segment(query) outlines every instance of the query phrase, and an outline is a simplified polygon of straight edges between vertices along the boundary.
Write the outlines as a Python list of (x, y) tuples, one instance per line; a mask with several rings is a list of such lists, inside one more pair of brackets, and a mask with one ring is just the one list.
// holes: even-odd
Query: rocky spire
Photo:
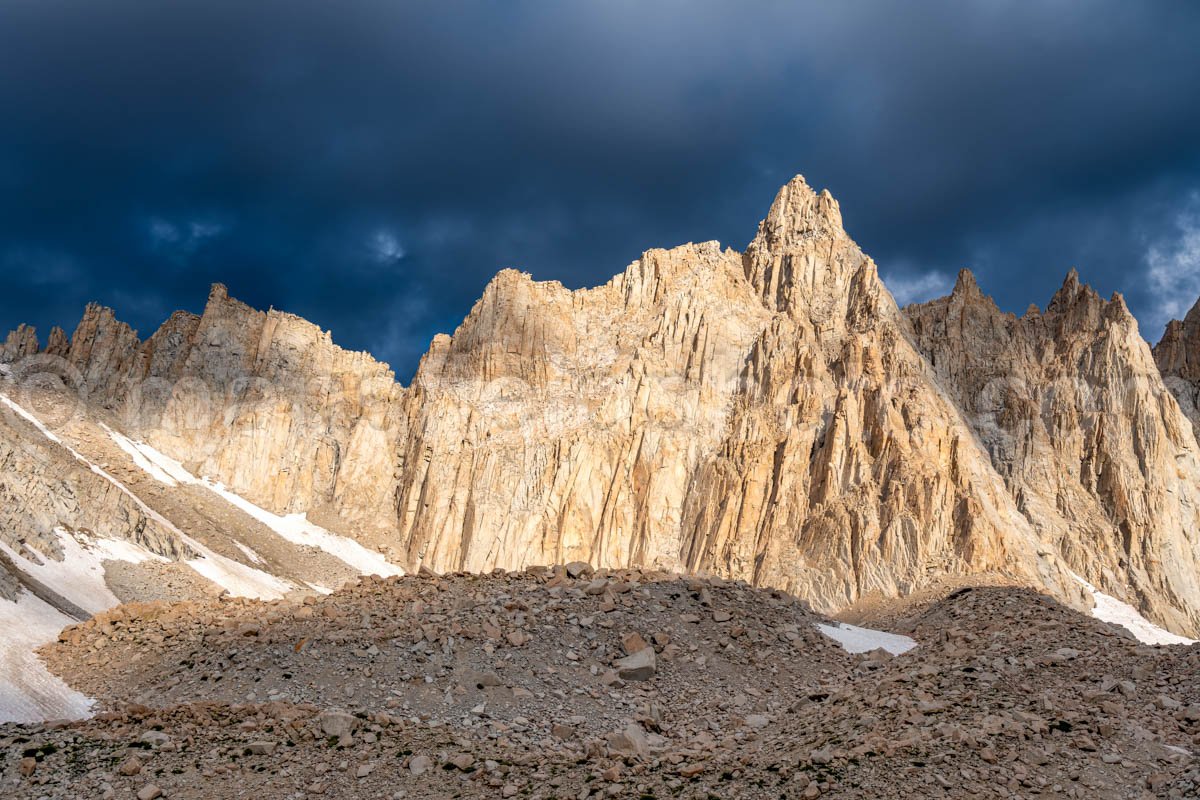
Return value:
[(982, 296), (982, 291), (979, 286), (973, 273), (970, 269), (964, 268), (959, 271), (951, 296), (958, 297), (967, 297)]
[(45, 350), (48, 355), (64, 358), (69, 354), (70, 342), (62, 328), (58, 326), (54, 326), (50, 332)]
[(67, 359), (80, 372), (85, 390), (90, 397), (105, 403), (120, 395), (133, 370), (140, 342), (136, 331), (125, 323), (117, 320), (112, 309), (92, 302), (86, 307), (83, 317), (72, 335)]
[(804, 241), (815, 236), (844, 237), (839, 203), (827, 190), (816, 191), (810, 187), (802, 175), (797, 175), (779, 190), (766, 216), (760, 223), (755, 241), (751, 247), (756, 249), (785, 250), (796, 247)]
[(36, 354), (40, 350), (35, 328), (21, 323), (17, 328), (9, 333), (6, 339), (0, 346), (0, 363), (9, 363), (18, 361), (23, 358)]
[(827, 190), (815, 192), (801, 176), (796, 176), (780, 190), (743, 257), (745, 274), (769, 310), (785, 312), (793, 319), (805, 321), (826, 338), (839, 339), (839, 330), (853, 313), (859, 324), (868, 324), (865, 319), (895, 308), (895, 303), (876, 275), (874, 266), (843, 229), (839, 205)]
[(1200, 381), (1200, 299), (1191, 308), (1182, 320), (1171, 320), (1167, 325), (1162, 337), (1154, 349), (1155, 360), (1164, 375), (1182, 378), (1187, 381)]

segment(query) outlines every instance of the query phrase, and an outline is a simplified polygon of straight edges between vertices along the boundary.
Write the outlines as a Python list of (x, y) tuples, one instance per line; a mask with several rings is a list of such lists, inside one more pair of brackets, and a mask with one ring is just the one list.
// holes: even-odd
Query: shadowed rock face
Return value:
[(0, 346), (0, 361), (11, 362), (39, 353), (39, 345), (35, 330), (29, 326), (22, 324), (9, 333), (4, 342)]
[[(1085, 603), (1068, 567), (1113, 594), (1135, 600), (1152, 618), (1186, 634), (1200, 630), (1195, 541), (1196, 443), (1120, 298), (1105, 303), (1071, 277), (1046, 312), (1016, 319), (998, 312), (965, 275), (952, 296), (902, 313), (879, 278), (874, 264), (843, 230), (838, 202), (797, 178), (783, 187), (744, 254), (710, 242), (647, 252), (604, 286), (574, 291), (509, 270), (497, 275), (453, 336), (436, 336), (410, 387), (400, 387), (384, 364), (334, 346), (328, 333), (290, 314), (252, 310), (215, 285), (201, 317), (178, 312), (144, 343), (106, 309), (90, 307), (68, 347), (56, 343), (92, 407), (109, 409), (124, 430), (276, 513), (304, 513), (383, 550), (409, 569), (473, 570), (568, 562), (707, 571), (790, 590), (831, 611), (871, 594), (902, 595), (948, 576), (991, 573), (1043, 589), (1072, 604)], [(0, 360), (17, 361), (37, 338), (24, 328), (10, 336)]]
[(951, 296), (906, 309), (919, 345), (969, 421), (1041, 541), (1061, 555), (1076, 573), (1141, 607), (1153, 617), (1177, 629), (1194, 631), (1200, 622), (1200, 562), (1197, 529), (1200, 522), (1200, 452), (1188, 422), (1171, 395), (1120, 294), (1106, 301), (1070, 273), (1043, 313), (1034, 308), (1020, 318), (1001, 312), (964, 270)]
[(1183, 320), (1173, 320), (1169, 322), (1159, 343), (1154, 347), (1153, 355), (1166, 384), (1175, 396), (1184, 412), (1195, 427), (1200, 427), (1200, 300), (1189, 311)]

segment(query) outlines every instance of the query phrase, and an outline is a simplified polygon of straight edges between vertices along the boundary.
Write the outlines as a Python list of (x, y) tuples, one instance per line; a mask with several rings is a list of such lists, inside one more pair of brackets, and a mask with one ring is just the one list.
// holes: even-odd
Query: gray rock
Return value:
[(656, 676), (656, 656), (653, 648), (647, 647), (616, 661), (617, 674), (621, 679), (629, 681), (644, 681)]

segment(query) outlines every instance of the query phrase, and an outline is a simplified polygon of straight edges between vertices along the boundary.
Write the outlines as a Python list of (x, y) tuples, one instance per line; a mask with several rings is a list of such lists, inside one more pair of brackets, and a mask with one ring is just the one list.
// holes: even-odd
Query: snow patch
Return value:
[(815, 627), (825, 635), (835, 640), (849, 653), (861, 653), (882, 649), (894, 655), (901, 655), (917, 646), (916, 641), (906, 636), (869, 629), (839, 622), (835, 625), (817, 623)]
[(271, 529), (291, 543), (318, 549), (341, 560), (362, 574), (386, 577), (404, 574), (402, 570), (389, 562), (381, 553), (367, 548), (350, 538), (338, 535), (308, 521), (305, 514), (276, 515), (225, 489), (220, 483), (204, 481), (204, 485), (212, 491)]
[(155, 561), (169, 563), (168, 559), (145, 548), (133, 542), (110, 538), (92, 539), (88, 544), (105, 559), (129, 562), (135, 564), (139, 564), (149, 561)]
[(254, 564), (265, 564), (264, 560), (251, 548), (242, 542), (237, 540), (233, 540), (233, 544)]
[(203, 486), (263, 524), (291, 543), (320, 550), (339, 559), (362, 574), (388, 577), (403, 574), (403, 570), (391, 563), (379, 552), (365, 547), (351, 538), (335, 534), (309, 521), (305, 514), (278, 515), (260, 507), (223, 486), (206, 478), (196, 478), (178, 462), (145, 443), (132, 441), (109, 429), (109, 434), (124, 449), (121, 439), (138, 454), (134, 462), (160, 481)]
[(37, 648), (55, 640), (61, 630), (75, 622), (64, 614), (30, 593), (23, 591), (14, 602), (0, 598), (0, 722), (38, 722), (49, 719), (82, 719), (90, 716), (94, 701), (70, 687), (47, 669), (33, 651)]
[(201, 557), (189, 560), (185, 562), (191, 569), (235, 596), (267, 600), (280, 599), (296, 587), (291, 583), (264, 572), (218, 554), (206, 548), (198, 547), (196, 542), (189, 540), (189, 544), (202, 553)]
[(1158, 626), (1146, 619), (1132, 606), (1102, 592), (1078, 575), (1072, 573), (1073, 577), (1092, 594), (1094, 601), (1092, 616), (1099, 620), (1124, 627), (1142, 643), (1156, 645), (1169, 645), (1176, 644), (1187, 645), (1194, 644), (1196, 640), (1180, 636)]
[(178, 482), (167, 472), (147, 458), (134, 442), (102, 423), (101, 426), (115, 443), (132, 458), (136, 466), (146, 472), (156, 480), (170, 487), (178, 486)]
[(19, 570), (89, 613), (95, 614), (118, 605), (120, 601), (110, 590), (105, 582), (103, 561), (116, 560), (138, 563), (154, 559), (167, 560), (134, 543), (112, 539), (99, 539), (70, 533), (58, 527), (55, 533), (64, 558), (60, 561), (44, 555), (40, 561), (32, 560), (0, 541), (0, 548)]
[[(0, 722), (35, 722), (47, 719), (77, 719), (89, 716), (93, 701), (69, 687), (45, 668), (34, 652), (37, 647), (55, 640), (62, 629), (76, 622), (72, 618), (23, 589), (16, 602), (0, 599)], [(0, 548), (19, 570), (85, 611), (95, 614), (118, 605), (120, 601), (105, 584), (103, 561), (117, 560), (135, 563), (166, 559), (132, 542), (107, 538), (94, 538), (56, 528), (55, 533), (64, 556), (61, 562), (46, 556), (29, 558), (0, 541)]]

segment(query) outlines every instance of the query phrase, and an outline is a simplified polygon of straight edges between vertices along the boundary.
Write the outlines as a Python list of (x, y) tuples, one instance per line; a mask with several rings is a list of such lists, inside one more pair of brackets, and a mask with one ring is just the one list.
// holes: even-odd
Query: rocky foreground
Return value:
[(919, 642), (907, 653), (848, 653), (816, 626), (833, 624), (787, 594), (734, 583), (636, 571), (600, 572), (576, 565), (511, 574), (368, 578), (327, 597), (268, 602), (240, 600), (123, 606), (68, 630), (41, 654), (53, 669), (98, 701), (98, 715), (88, 722), (0, 727), (0, 796), (15, 798), (397, 798), (552, 798), (1195, 797), (1200, 787), (1200, 646), (1150, 647), (1030, 590), (994, 586), (957, 589), (891, 624)]

